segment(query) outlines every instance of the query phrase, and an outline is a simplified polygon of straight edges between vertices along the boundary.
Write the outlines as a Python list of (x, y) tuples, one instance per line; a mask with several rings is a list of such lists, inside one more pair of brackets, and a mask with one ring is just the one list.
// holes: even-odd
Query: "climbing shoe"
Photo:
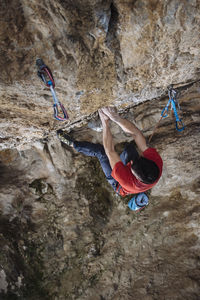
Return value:
[(65, 133), (64, 132), (64, 131), (60, 129), (57, 131), (57, 135), (61, 142), (62, 142), (67, 145), (72, 147), (73, 145), (74, 139), (72, 137)]

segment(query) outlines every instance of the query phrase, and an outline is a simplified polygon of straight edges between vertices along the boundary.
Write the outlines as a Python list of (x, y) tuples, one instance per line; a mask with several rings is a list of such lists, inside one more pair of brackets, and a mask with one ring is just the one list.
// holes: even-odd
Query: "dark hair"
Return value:
[(152, 161), (143, 157), (139, 157), (138, 159), (134, 160), (134, 161), (131, 166), (132, 170), (137, 174), (141, 181), (147, 184), (151, 184), (155, 182), (158, 179), (159, 175), (159, 169), (155, 162)]

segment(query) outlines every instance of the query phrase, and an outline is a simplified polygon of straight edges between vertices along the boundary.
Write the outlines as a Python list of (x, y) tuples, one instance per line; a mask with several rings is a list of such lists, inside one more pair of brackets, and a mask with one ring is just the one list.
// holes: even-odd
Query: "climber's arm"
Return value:
[(111, 107), (106, 107), (101, 110), (109, 117), (109, 118), (121, 127), (124, 132), (131, 134), (137, 145), (139, 149), (143, 152), (148, 148), (146, 142), (146, 140), (144, 136), (140, 130), (131, 122), (128, 120), (121, 118), (115, 110)]
[(115, 150), (114, 147), (112, 135), (110, 130), (108, 120), (103, 127), (103, 143), (106, 154), (107, 155), (112, 169), (114, 168), (115, 164), (121, 160), (120, 157)]
[(113, 121), (119, 125), (122, 129), (125, 132), (131, 134), (141, 152), (143, 152), (148, 148), (146, 142), (146, 140), (144, 136), (140, 130), (131, 122), (128, 120), (124, 119), (120, 117), (117, 117), (116, 122), (114, 119)]
[(109, 124), (109, 120), (107, 116), (105, 116), (99, 109), (99, 115), (101, 119), (102, 123), (103, 131), (103, 144), (106, 154), (107, 155), (112, 169), (114, 168), (115, 164), (121, 160), (120, 157), (115, 150), (113, 140), (112, 134), (110, 130)]

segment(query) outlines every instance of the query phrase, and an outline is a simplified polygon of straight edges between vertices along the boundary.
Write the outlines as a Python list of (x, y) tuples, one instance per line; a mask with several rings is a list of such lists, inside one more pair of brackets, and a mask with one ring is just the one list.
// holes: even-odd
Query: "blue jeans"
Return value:
[[(101, 167), (105, 175), (107, 180), (114, 190), (116, 191), (117, 185), (118, 187), (118, 183), (111, 175), (112, 169), (110, 165), (109, 160), (105, 152), (103, 145), (99, 144), (96, 144), (88, 142), (83, 141), (83, 142), (74, 141), (73, 145), (75, 150), (87, 156), (97, 157), (101, 165)], [(120, 158), (124, 165), (125, 165), (131, 160), (135, 160), (139, 155), (135, 147), (133, 141), (126, 146), (126, 147), (122, 153), (121, 152)]]

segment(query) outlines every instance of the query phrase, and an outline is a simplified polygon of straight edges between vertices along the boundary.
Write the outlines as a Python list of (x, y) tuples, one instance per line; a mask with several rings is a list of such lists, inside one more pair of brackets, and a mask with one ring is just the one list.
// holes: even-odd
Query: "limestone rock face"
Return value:
[[(59, 0), (55, 1), (1, 0), (0, 5), (0, 127), (0, 299), (53, 300), (77, 299), (82, 300), (133, 300), (165, 300), (200, 299), (200, 268), (199, 257), (200, 239), (199, 206), (200, 190), (199, 150), (200, 132), (199, 128), (200, 98), (199, 70), (200, 50), (200, 0), (185, 1), (169, 0), (165, 1), (149, 0), (134, 1), (130, 0)], [(131, 212), (126, 204), (132, 196), (122, 198), (115, 194), (105, 179), (99, 164), (95, 158), (86, 157), (65, 145), (61, 145), (56, 135), (56, 129), (63, 128), (76, 139), (102, 143), (101, 125), (96, 109), (106, 105), (115, 105), (122, 116), (135, 122), (148, 139), (159, 119), (161, 111), (168, 101), (166, 87), (172, 83), (181, 88), (179, 99), (182, 109), (179, 113), (185, 124), (185, 130), (180, 133), (176, 131), (174, 117), (170, 115), (162, 120), (152, 139), (151, 146), (157, 148), (164, 161), (163, 174), (158, 184), (149, 192), (149, 206), (138, 213)], [(52, 97), (50, 91), (38, 78), (35, 64), (36, 58), (42, 58), (51, 69), (55, 77), (57, 97), (67, 109), (70, 119), (64, 122), (53, 120)], [(111, 129), (115, 139), (116, 148), (119, 153), (131, 137), (124, 134), (118, 126), (112, 125)]]
[[(0, 62), (1, 70), (0, 79), (1, 135), (2, 147), (17, 147), (25, 150), (25, 145), (45, 136), (54, 129), (61, 126), (66, 126), (70, 123), (89, 115), (104, 105), (113, 104), (121, 108), (160, 96), (169, 84), (181, 84), (199, 79), (200, 39), (200, 26), (199, 12), (200, 2), (196, 0), (181, 2), (176, 0), (170, 1), (145, 0), (139, 1), (128, 0), (124, 1), (77, 0), (73, 1), (69, 0), (45, 1), (41, 3), (37, 0), (30, 1), (24, 0), (14, 0), (10, 1), (2, 0), (0, 4), (1, 13), (0, 24), (1, 49), (0, 56)], [(53, 101), (49, 89), (40, 82), (36, 74), (35, 62), (38, 57), (43, 59), (52, 70), (55, 77), (57, 95), (68, 111), (70, 119), (62, 125), (52, 117), (52, 107)]]
[[(152, 139), (151, 146), (157, 148), (163, 158), (164, 166), (163, 174), (158, 184), (149, 192), (149, 204), (147, 208), (138, 213), (130, 211), (127, 204), (131, 196), (123, 198), (116, 195), (105, 179), (98, 162), (95, 158), (86, 157), (67, 146), (61, 145), (56, 136), (49, 136), (48, 141), (34, 143), (26, 150), (7, 149), (0, 151), (0, 213), (1, 235), (0, 274), (1, 282), (0, 287), (2, 299), (88, 299), (198, 299), (200, 293), (199, 250), (200, 245), (199, 216), (200, 177), (199, 164), (199, 111), (199, 94), (200, 86), (196, 85), (181, 94), (180, 101), (183, 112), (182, 117), (186, 127), (182, 134), (176, 131), (173, 117), (164, 118)], [(147, 102), (121, 112), (123, 116), (135, 121), (148, 138), (155, 124), (159, 120), (161, 111), (169, 99), (165, 97), (157, 101)], [(77, 124), (71, 132), (75, 139), (102, 142), (98, 119), (94, 117), (89, 120), (89, 126)], [(119, 152), (124, 148), (124, 142), (130, 141), (131, 137), (127, 136), (116, 126), (112, 126), (112, 131), (115, 136), (116, 147)]]

